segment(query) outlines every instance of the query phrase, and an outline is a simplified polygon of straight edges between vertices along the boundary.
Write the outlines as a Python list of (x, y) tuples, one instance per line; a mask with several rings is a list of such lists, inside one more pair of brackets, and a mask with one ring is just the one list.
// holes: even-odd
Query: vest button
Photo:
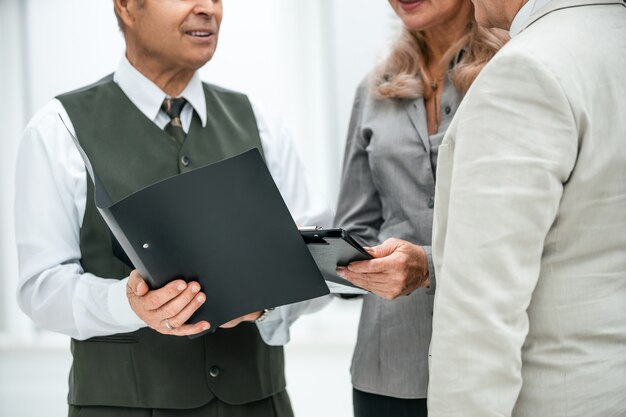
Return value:
[(189, 166), (191, 162), (190, 158), (188, 156), (184, 155), (183, 155), (180, 160), (182, 165), (185, 167)]
[(220, 373), (220, 368), (216, 366), (212, 366), (209, 370), (209, 375), (214, 378), (218, 376)]

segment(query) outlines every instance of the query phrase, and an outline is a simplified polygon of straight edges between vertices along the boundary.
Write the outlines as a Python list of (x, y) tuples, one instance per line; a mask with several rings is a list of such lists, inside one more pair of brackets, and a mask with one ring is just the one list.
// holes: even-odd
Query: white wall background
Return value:
[[(38, 415), (66, 415), (65, 397), (70, 359), (67, 338), (36, 329), (15, 304), (15, 286), (17, 273), (13, 226), (13, 204), (15, 157), (22, 130), (33, 113), (54, 96), (90, 83), (115, 70), (124, 49), (109, 0), (0, 0), (0, 207), (0, 416), (27, 417)], [(217, 55), (200, 72), (204, 80), (247, 93), (269, 110), (285, 119), (291, 128), (300, 155), (304, 156), (321, 195), (335, 205), (343, 149), (354, 90), (359, 82), (384, 52), (398, 25), (386, 0), (223, 0), (225, 12)], [(351, 416), (351, 389), (348, 369), (356, 332), (360, 302), (335, 302), (324, 311), (301, 319), (293, 328), (292, 342), (287, 348), (287, 370), (289, 389), (297, 416)]]

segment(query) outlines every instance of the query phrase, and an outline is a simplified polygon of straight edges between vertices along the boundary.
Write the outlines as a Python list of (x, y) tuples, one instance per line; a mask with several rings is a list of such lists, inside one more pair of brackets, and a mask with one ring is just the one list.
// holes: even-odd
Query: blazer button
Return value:
[(209, 375), (214, 378), (218, 376), (220, 373), (220, 368), (216, 366), (212, 366), (209, 370)]
[(433, 207), (434, 209), (434, 198), (430, 198), (428, 201), (428, 208), (432, 209)]
[(446, 115), (449, 115), (450, 114), (452, 110), (450, 106), (446, 106), (444, 110)]
[(190, 158), (188, 156), (184, 155), (181, 158), (181, 164), (185, 167), (189, 166), (191, 162)]

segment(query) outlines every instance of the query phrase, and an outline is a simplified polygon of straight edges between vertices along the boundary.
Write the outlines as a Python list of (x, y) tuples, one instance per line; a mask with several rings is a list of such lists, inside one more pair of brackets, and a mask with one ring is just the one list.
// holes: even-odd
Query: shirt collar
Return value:
[(523, 29), (525, 24), (535, 12), (544, 7), (550, 0), (528, 0), (515, 16), (511, 24), (509, 32), (511, 38), (519, 34)]
[[(163, 101), (167, 96), (159, 87), (133, 67), (124, 55), (114, 75), (114, 80), (135, 106), (148, 118), (154, 121), (159, 113)], [(200, 78), (197, 71), (179, 96), (186, 99), (193, 108), (200, 118), (203, 127), (205, 127), (207, 122), (207, 112), (204, 91)]]

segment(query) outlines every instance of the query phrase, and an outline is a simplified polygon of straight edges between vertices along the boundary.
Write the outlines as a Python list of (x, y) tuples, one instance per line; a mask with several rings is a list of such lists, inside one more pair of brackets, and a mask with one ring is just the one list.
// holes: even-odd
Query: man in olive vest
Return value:
[(100, 179), (115, 201), (159, 180), (232, 156), (254, 147), (259, 149), (298, 224), (325, 224), (330, 217), (326, 205), (313, 200), (303, 170), (284, 127), (265, 115), (243, 95), (201, 82), (196, 71), (211, 59), (216, 47), (223, 8), (219, 0), (165, 1), (153, 0), (114, 0), (114, 6), (126, 43), (126, 53), (115, 73), (92, 85), (57, 97), (37, 113), (26, 128), (18, 157), (16, 205), (16, 230), (20, 265), (19, 304), (39, 327), (71, 336), (73, 361), (69, 382), (69, 414), (85, 416), (292, 416), (292, 411), (285, 387), (283, 345), (288, 339), (289, 326), (301, 313), (318, 308), (325, 300), (312, 301), (249, 314), (225, 325), (213, 333), (192, 339), (181, 337), (205, 331), (210, 323), (184, 324), (206, 298), (197, 282), (173, 281), (161, 289), (150, 291), (141, 276), (114, 257), (110, 233), (94, 204), (93, 187), (77, 150), (59, 117), (65, 120), (98, 170)]

